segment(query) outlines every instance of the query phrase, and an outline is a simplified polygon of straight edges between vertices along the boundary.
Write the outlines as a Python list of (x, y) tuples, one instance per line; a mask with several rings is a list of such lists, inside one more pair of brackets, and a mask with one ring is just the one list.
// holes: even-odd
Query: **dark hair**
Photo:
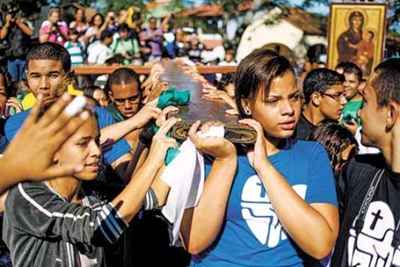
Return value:
[(314, 92), (324, 92), (330, 88), (331, 86), (343, 84), (344, 80), (344, 75), (340, 74), (335, 71), (325, 68), (318, 68), (309, 72), (305, 78), (303, 84), (303, 91), (305, 103), (309, 103), (311, 96)]
[[(310, 46), (307, 51), (307, 57), (309, 62), (312, 63), (321, 63), (321, 61), (320, 57), (322, 56), (320, 55), (326, 55), (327, 53), (326, 46), (323, 44), (316, 44), (311, 46)], [(327, 62), (322, 62), (322, 63), (326, 63)]]
[(48, 12), (48, 16), (50, 16), (54, 13), (56, 12), (61, 13), (61, 9), (58, 7), (51, 7)]
[(349, 27), (351, 27), (353, 18), (357, 17), (361, 17), (362, 18), (362, 22), (360, 28), (362, 28), (364, 23), (364, 18), (363, 14), (359, 11), (354, 11), (350, 14), (349, 19)]
[(351, 62), (342, 62), (335, 67), (338, 68), (340, 67), (343, 68), (343, 74), (347, 73), (348, 74), (354, 74), (357, 78), (359, 82), (363, 80), (363, 74), (361, 69), (355, 64)]
[(140, 89), (141, 85), (138, 74), (133, 70), (129, 68), (123, 67), (115, 70), (110, 74), (107, 81), (104, 89), (106, 93), (110, 93), (112, 85), (116, 84), (129, 83), (134, 82), (137, 84), (139, 93), (141, 98), (142, 93)]
[(357, 142), (352, 133), (345, 128), (339, 125), (333, 121), (325, 121), (318, 126), (318, 127), (311, 135), (309, 139), (318, 142), (323, 145), (327, 152), (333, 169), (336, 176), (338, 175), (346, 163), (341, 157), (341, 153), (350, 145), (356, 145), (356, 150), (352, 152), (356, 155), (357, 149)]
[(0, 76), (4, 77), (3, 78), (5, 90), (4, 94), (8, 97), (12, 96), (13, 91), (10, 83), (11, 79), (11, 78), (8, 72), (2, 68), (0, 68)]
[(371, 83), (376, 92), (378, 101), (378, 105), (382, 107), (388, 104), (390, 100), (392, 100), (400, 103), (400, 92), (399, 88), (400, 82), (400, 58), (392, 58), (382, 62), (374, 69), (375, 73), (374, 77)]
[[(100, 105), (96, 99), (94, 97), (94, 92), (97, 90), (102, 90), (99, 86), (93, 85), (90, 86), (85, 88), (83, 91), (84, 96), (91, 99), (96, 105), (96, 106), (100, 106)], [(107, 94), (106, 95), (105, 93), (106, 97), (108, 97)]]
[(227, 74), (223, 74), (220, 80), (217, 85), (217, 88), (220, 90), (224, 90), (224, 89), (228, 84), (236, 82), (235, 81), (235, 73), (225, 73)]
[(100, 37), (100, 41), (103, 41), (107, 38), (111, 38), (113, 37), (113, 33), (112, 32), (108, 30), (104, 30), (103, 32), (102, 30)]
[(105, 20), (104, 17), (101, 13), (97, 13), (91, 18), (90, 23), (91, 27), (92, 26), (94, 25), (94, 21), (96, 16), (100, 16), (101, 20), (102, 18), (102, 23), (103, 25)]
[(368, 31), (368, 33), (373, 36), (372, 37), (373, 39), (375, 37), (375, 33), (371, 30)]
[(264, 90), (265, 94), (263, 95), (267, 96), (273, 79), (281, 76), (288, 72), (292, 72), (294, 75), (294, 71), (289, 61), (285, 57), (279, 56), (273, 51), (266, 49), (257, 49), (244, 58), (239, 65), (235, 77), (235, 98), (239, 113), (241, 117), (249, 117), (244, 110), (242, 104), (242, 99), (247, 98), (255, 98), (259, 90)]
[(125, 31), (129, 32), (130, 30), (129, 26), (125, 23), (123, 23), (119, 26), (118, 30), (119, 32), (124, 31)]
[(70, 72), (71, 68), (71, 59), (69, 54), (67, 50), (62, 46), (58, 44), (49, 42), (45, 42), (37, 45), (32, 48), (27, 54), (26, 63), (27, 69), (29, 69), (29, 62), (32, 60), (50, 60), (61, 61), (63, 69), (65, 73)]

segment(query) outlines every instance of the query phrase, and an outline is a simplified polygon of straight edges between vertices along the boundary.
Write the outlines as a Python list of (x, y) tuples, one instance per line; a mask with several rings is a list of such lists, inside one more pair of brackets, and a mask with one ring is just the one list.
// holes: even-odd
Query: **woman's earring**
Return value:
[(247, 107), (245, 107), (244, 110), (246, 114), (247, 115), (251, 115), (251, 112), (249, 108)]

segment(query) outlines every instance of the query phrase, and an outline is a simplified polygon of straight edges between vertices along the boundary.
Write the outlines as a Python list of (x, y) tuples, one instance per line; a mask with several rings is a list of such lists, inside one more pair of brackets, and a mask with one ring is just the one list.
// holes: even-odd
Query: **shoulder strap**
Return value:
[(375, 174), (373, 179), (365, 196), (360, 209), (357, 215), (356, 219), (355, 228), (357, 233), (359, 233), (364, 223), (365, 218), (367, 210), (372, 200), (380, 181), (383, 175), (384, 171), (384, 169), (379, 169)]

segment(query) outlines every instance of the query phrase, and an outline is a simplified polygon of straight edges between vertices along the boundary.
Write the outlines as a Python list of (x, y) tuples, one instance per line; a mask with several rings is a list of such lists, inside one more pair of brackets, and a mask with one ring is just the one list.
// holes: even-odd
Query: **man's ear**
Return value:
[(245, 98), (241, 99), (241, 104), (245, 113), (245, 114), (250, 116), (251, 114), (250, 101), (248, 100), (250, 99)]
[(321, 102), (321, 94), (319, 92), (315, 92), (311, 94), (310, 102), (314, 105), (314, 106), (319, 107)]
[(387, 107), (386, 126), (387, 130), (388, 130), (392, 129), (395, 125), (396, 123), (399, 124), (400, 124), (400, 106), (397, 102), (393, 101), (390, 101)]

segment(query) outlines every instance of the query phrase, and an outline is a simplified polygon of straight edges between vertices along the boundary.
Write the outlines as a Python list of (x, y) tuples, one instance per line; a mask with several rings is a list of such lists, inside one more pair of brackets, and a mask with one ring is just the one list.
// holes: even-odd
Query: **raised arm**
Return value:
[[(253, 120), (248, 119), (241, 121), (257, 130), (257, 139), (254, 152), (253, 166), (268, 192), (268, 196), (277, 215), (281, 224), (299, 247), (305, 252), (315, 258), (321, 259), (327, 256), (333, 249), (338, 234), (339, 222), (338, 210), (336, 206), (326, 203), (308, 203), (299, 196), (293, 189), (286, 180), (267, 158), (265, 146), (263, 128), (259, 123)], [(327, 168), (331, 168), (330, 167), (327, 160)], [(328, 177), (318, 177), (321, 179)]]
[(71, 97), (66, 94), (57, 101), (43, 116), (39, 117), (41, 106), (41, 102), (40, 97), (37, 105), (33, 108), (30, 114), (24, 123), (21, 129), (13, 140), (8, 146), (2, 158), (0, 158), (0, 193), (14, 184), (27, 179), (34, 180), (41, 180), (58, 176), (63, 176), (70, 175), (82, 168), (82, 166), (66, 166), (54, 165), (53, 158), (54, 154), (58, 149), (83, 123), (88, 117), (89, 113), (84, 113), (76, 117), (71, 114), (64, 111), (66, 107), (71, 101)]
[(176, 141), (166, 135), (177, 121), (177, 118), (171, 118), (162, 126), (153, 138), (149, 153), (147, 158), (140, 168), (134, 173), (128, 184), (124, 189), (112, 202), (123, 220), (128, 224), (131, 220), (142, 207), (144, 198), (146, 194), (153, 182), (159, 170), (163, 164), (166, 153), (169, 147), (176, 147)]
[(216, 238), (219, 233), (224, 220), (228, 198), (232, 183), (236, 171), (237, 161), (236, 150), (232, 143), (223, 138), (201, 138), (196, 133), (199, 126), (199, 121), (191, 127), (189, 134), (190, 138), (199, 150), (214, 157), (215, 159), (212, 165), (211, 170), (206, 180), (204, 187), (198, 206), (188, 209), (185, 211), (181, 227), (181, 233), (185, 248), (190, 254), (197, 254), (209, 247)]

